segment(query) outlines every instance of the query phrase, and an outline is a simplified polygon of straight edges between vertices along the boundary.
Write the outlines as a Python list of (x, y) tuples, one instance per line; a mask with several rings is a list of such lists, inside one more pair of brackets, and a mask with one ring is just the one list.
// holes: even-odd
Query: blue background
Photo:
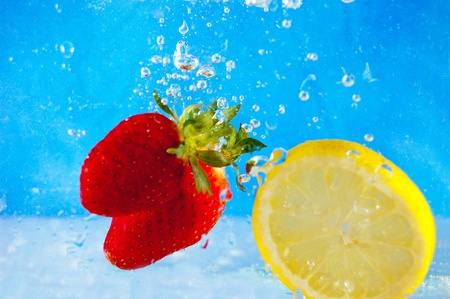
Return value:
[[(235, 120), (236, 125), (258, 119), (263, 125), (253, 131), (269, 146), (261, 153), (268, 156), (275, 147), (290, 148), (308, 139), (341, 138), (363, 143), (381, 153), (400, 167), (413, 179), (426, 196), (435, 215), (450, 216), (449, 196), (450, 192), (450, 87), (449, 72), (450, 66), (449, 1), (370, 1), (358, 0), (348, 4), (338, 1), (307, 1), (297, 10), (283, 8), (280, 1), (274, 1), (267, 10), (255, 7), (247, 7), (243, 1), (100, 1), (0, 1), (0, 198), (7, 206), (0, 215), (30, 215), (49, 216), (88, 215), (79, 203), (78, 178), (81, 165), (90, 148), (121, 120), (133, 114), (148, 111), (151, 98), (149, 91), (155, 87), (162, 95), (170, 84), (179, 84), (185, 97), (192, 96), (185, 103), (201, 101), (206, 102), (223, 95), (231, 105), (243, 95), (241, 114)], [(209, 90), (190, 92), (187, 88), (199, 80), (192, 72), (188, 81), (169, 79), (167, 86), (156, 82), (167, 74), (182, 73), (171, 64), (164, 67), (149, 61), (155, 55), (172, 57), (176, 43), (182, 39), (189, 44), (191, 53), (199, 58), (201, 64), (211, 63), (211, 56), (218, 52), (225, 60), (214, 65), (217, 75), (208, 80)], [(255, 179), (246, 184), (249, 191), (244, 194), (234, 188), (234, 197), (225, 212), (231, 215), (250, 215)], [(317, 80), (305, 82), (304, 88), (310, 92), (310, 99), (304, 103), (298, 99), (300, 87), (309, 74), (314, 74)], [(343, 70), (356, 76), (353, 87), (345, 87), (339, 83), (344, 74)], [(65, 42), (73, 43), (74, 51), (70, 58), (65, 58), (59, 47)], [(377, 81), (369, 82), (362, 77), (367, 64)], [(226, 72), (224, 61), (234, 60), (237, 67), (230, 72)], [(185, 20), (190, 29), (184, 37), (177, 31)], [(139, 70), (148, 66), (152, 73), (148, 78), (141, 78)], [(158, 35), (164, 36), (165, 42), (161, 50), (155, 41)], [(362, 99), (357, 105), (352, 105), (352, 94), (360, 94)], [(67, 130), (86, 131), (88, 135), (72, 136)], [(306, 60), (307, 53), (318, 53), (318, 61)], [(374, 134), (375, 140), (369, 143), (363, 140), (366, 133)], [(283, 28), (283, 20), (292, 20), (291, 28)], [(279, 113), (279, 104), (285, 105), (285, 114)], [(241, 169), (250, 155), (240, 161)], [(256, 104), (261, 108), (256, 112), (251, 109)]]

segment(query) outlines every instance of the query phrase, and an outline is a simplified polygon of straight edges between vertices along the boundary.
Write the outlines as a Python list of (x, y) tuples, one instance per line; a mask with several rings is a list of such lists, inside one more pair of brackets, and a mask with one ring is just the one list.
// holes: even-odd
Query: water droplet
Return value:
[(374, 139), (374, 135), (370, 133), (368, 133), (364, 135), (364, 140), (368, 142), (372, 142)]
[(216, 74), (214, 67), (208, 64), (204, 64), (206, 65), (201, 66), (197, 72), (196, 75), (199, 76), (203, 76), (209, 78), (215, 76)]
[(213, 23), (209, 22), (205, 25), (207, 25), (207, 27), (211, 28), (212, 26), (212, 24)]
[(261, 124), (259, 120), (255, 119), (251, 119), (250, 122), (250, 123), (253, 128), (257, 128), (260, 127), (260, 123)]
[(73, 44), (69, 41), (64, 41), (59, 47), (60, 51), (63, 55), (63, 57), (67, 59), (72, 57), (73, 54), (75, 49)]
[(244, 183), (246, 183), (250, 181), (251, 180), (251, 176), (248, 174), (240, 174), (238, 180), (239, 178), (239, 182)]
[(183, 37), (189, 30), (189, 28), (186, 22), (184, 20), (181, 26), (180, 26), (178, 30), (181, 35), (182, 33)]
[(373, 213), (378, 210), (380, 208), (379, 204), (377, 200), (373, 198), (363, 198), (359, 200), (354, 202), (353, 206), (353, 210), (357, 213), (365, 215), (369, 215)]
[(273, 165), (277, 165), (281, 164), (286, 160), (288, 153), (284, 148), (275, 148), (272, 152), (269, 159), (271, 164)]
[(259, 105), (254, 104), (252, 107), (252, 109), (253, 111), (258, 112), (260, 109)]
[(253, 128), (252, 125), (244, 123), (245, 124), (241, 124), (241, 130), (247, 133), (248, 133), (252, 132)]
[(159, 35), (158, 37), (157, 35), (156, 42), (159, 46), (162, 46), (164, 44), (165, 40), (164, 36), (163, 35)]
[(229, 13), (230, 11), (231, 10), (227, 7), (224, 7), (224, 13)]
[(198, 88), (196, 89), (203, 90), (207, 87), (207, 82), (204, 80), (199, 80), (197, 83), (196, 87)]
[(375, 170), (375, 172), (376, 174), (384, 176), (387, 179), (391, 179), (393, 175), (393, 171), (390, 165), (386, 164), (380, 164)]
[(279, 108), (278, 110), (280, 114), (284, 114), (285, 112), (285, 108), (283, 104), (281, 104), (280, 103)]
[(293, 21), (289, 20), (286, 19), (282, 21), (282, 26), (285, 28), (290, 28), (292, 23), (292, 22)]
[(144, 78), (150, 76), (151, 72), (149, 68), (147, 67), (142, 67), (140, 71), (141, 75), (141, 78)]
[(317, 116), (314, 116), (312, 119), (313, 122), (316, 123), (320, 120), (319, 119)]
[(222, 59), (221, 55), (217, 53), (215, 55), (214, 53), (211, 57), (211, 61), (214, 63), (220, 63)]
[(295, 9), (299, 8), (302, 4), (302, 0), (282, 0), (282, 2), (286, 8)]
[(308, 91), (300, 91), (299, 95), (299, 99), (302, 101), (306, 101), (308, 100), (310, 96)]
[(357, 159), (360, 157), (360, 153), (358, 151), (354, 150), (348, 150), (346, 153), (346, 155), (348, 158)]
[(355, 78), (354, 75), (350, 74), (344, 74), (341, 81), (344, 87), (349, 87), (353, 86), (355, 82)]
[(314, 53), (308, 53), (306, 56), (307, 59), (311, 61), (317, 61), (318, 59), (318, 54), (313, 52)]
[(358, 94), (353, 94), (352, 99), (355, 103), (357, 103), (361, 101), (361, 96)]
[(72, 136), (76, 136), (76, 131), (72, 129), (69, 129), (68, 132), (69, 135)]

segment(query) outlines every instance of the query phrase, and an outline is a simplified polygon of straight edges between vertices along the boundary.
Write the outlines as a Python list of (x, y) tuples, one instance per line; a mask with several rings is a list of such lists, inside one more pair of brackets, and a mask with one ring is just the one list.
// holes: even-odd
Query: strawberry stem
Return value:
[(229, 123), (237, 114), (242, 106), (239, 104), (230, 108), (219, 108), (215, 100), (208, 106), (197, 104), (190, 105), (185, 109), (179, 118), (175, 111), (164, 104), (154, 89), (153, 96), (159, 108), (173, 118), (179, 128), (181, 144), (177, 147), (168, 149), (167, 152), (175, 155), (179, 158), (189, 162), (192, 168), (197, 190), (202, 193), (207, 192), (211, 194), (211, 187), (207, 174), (199, 164), (199, 160), (212, 167), (225, 167), (231, 165), (236, 173), (236, 184), (241, 191), (245, 191), (245, 188), (239, 180), (239, 169), (235, 161), (243, 154), (250, 153), (266, 147), (263, 143), (256, 139), (249, 137), (247, 133), (242, 130), (240, 126), (236, 129)]

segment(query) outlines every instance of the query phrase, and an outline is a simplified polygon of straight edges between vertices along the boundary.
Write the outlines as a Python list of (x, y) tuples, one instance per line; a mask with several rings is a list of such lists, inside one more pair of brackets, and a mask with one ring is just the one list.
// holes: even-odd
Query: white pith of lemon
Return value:
[(273, 273), (292, 291), (300, 290), (306, 298), (405, 298), (417, 288), (425, 277), (432, 259), (436, 242), (434, 220), (430, 209), (421, 192), (402, 170), (376, 152), (356, 143), (340, 140), (320, 140), (305, 142), (290, 150), (284, 163), (272, 167), (266, 175), (265, 183), (258, 189), (252, 215), (252, 224), (256, 242), (263, 258), (271, 267)]

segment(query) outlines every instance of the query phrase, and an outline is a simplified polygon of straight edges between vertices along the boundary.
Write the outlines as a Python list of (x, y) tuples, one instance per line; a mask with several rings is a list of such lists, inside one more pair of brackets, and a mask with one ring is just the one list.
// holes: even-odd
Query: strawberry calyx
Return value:
[(236, 129), (229, 123), (237, 114), (242, 105), (240, 104), (229, 108), (219, 107), (217, 99), (208, 106), (201, 104), (194, 104), (187, 107), (179, 117), (173, 108), (172, 109), (162, 101), (157, 92), (153, 89), (153, 96), (159, 108), (170, 116), (177, 125), (180, 138), (180, 143), (177, 147), (167, 149), (167, 153), (174, 154), (179, 158), (182, 159), (190, 164), (192, 168), (197, 191), (203, 193), (207, 192), (211, 195), (211, 188), (208, 176), (199, 163), (200, 161), (209, 166), (214, 167), (225, 167), (231, 165), (236, 173), (236, 184), (240, 190), (245, 191), (245, 188), (239, 179), (239, 170), (236, 161), (241, 155), (254, 152), (267, 146), (255, 138), (248, 137), (248, 134), (241, 129), (241, 125)]

